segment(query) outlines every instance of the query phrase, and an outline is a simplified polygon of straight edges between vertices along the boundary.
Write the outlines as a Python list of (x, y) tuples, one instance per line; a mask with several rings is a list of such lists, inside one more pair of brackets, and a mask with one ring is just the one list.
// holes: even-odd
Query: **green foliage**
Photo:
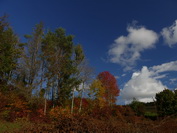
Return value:
[(6, 132), (10, 132), (8, 133), (12, 132), (11, 133), (16, 131), (20, 131), (18, 130), (21, 129), (21, 125), (18, 123), (17, 123), (3, 122), (5, 121), (1, 122), (0, 123), (0, 133)]
[(145, 107), (144, 103), (138, 101), (134, 98), (132, 102), (132, 103), (129, 104), (130, 107), (135, 111), (137, 115), (144, 115)]
[(9, 109), (7, 110), (3, 110), (0, 114), (0, 118), (4, 120), (8, 120), (7, 121), (11, 119), (10, 116), (10, 110)]
[(0, 83), (1, 81), (5, 81), (7, 82), (11, 79), (12, 75), (12, 71), (16, 69), (17, 65), (17, 60), (19, 57), (20, 53), (20, 49), (18, 47), (18, 40), (17, 36), (16, 36), (6, 20), (8, 18), (5, 16), (1, 17), (0, 18)]
[(40, 23), (38, 24), (37, 24), (33, 30), (33, 31), (32, 35), (25, 35), (25, 37), (27, 40), (28, 41), (24, 44), (20, 44), (23, 48), (23, 53), (20, 62), (18, 72), (17, 70), (18, 83), (24, 84), (24, 88), (28, 90), (27, 92), (29, 95), (30, 98), (31, 96), (32, 90), (37, 88), (39, 84), (39, 75), (41, 67), (42, 60), (41, 59), (41, 46), (43, 34), (43, 25), (44, 24)]
[(84, 58), (84, 57), (82, 49), (80, 45), (74, 46), (73, 41), (73, 36), (69, 35), (68, 36), (65, 34), (65, 30), (61, 28), (57, 28), (54, 32), (49, 31), (45, 36), (43, 40), (42, 53), (43, 51), (43, 57), (46, 63), (46, 69), (45, 78), (46, 76), (48, 88), (52, 87), (54, 93), (55, 90), (56, 97), (52, 99), (58, 99), (58, 103), (62, 104), (71, 96), (71, 92), (73, 87), (78, 86), (81, 82), (80, 80), (75, 77), (75, 75), (80, 71), (77, 69), (78, 63), (79, 65)]
[(156, 94), (156, 101), (158, 113), (161, 116), (165, 116), (175, 114), (177, 111), (176, 104), (177, 106), (177, 98), (176, 93), (175, 93), (172, 91), (168, 89), (166, 89), (161, 92)]
[(45, 93), (45, 89), (41, 89), (39, 93), (40, 98), (43, 98)]
[(152, 120), (156, 120), (158, 116), (158, 114), (153, 112), (145, 112), (144, 115), (147, 119), (148, 118)]

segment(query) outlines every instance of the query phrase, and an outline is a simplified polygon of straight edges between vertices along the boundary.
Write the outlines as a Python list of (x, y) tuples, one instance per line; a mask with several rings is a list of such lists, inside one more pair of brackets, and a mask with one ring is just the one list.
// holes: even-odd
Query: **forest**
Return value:
[(134, 98), (130, 104), (126, 105), (117, 105), (116, 102), (120, 93), (120, 89), (116, 78), (108, 71), (101, 72), (97, 75), (95, 75), (93, 67), (90, 66), (88, 60), (85, 55), (81, 44), (74, 44), (74, 35), (67, 35), (63, 28), (58, 28), (53, 31), (44, 28), (43, 22), (36, 24), (32, 29), (32, 33), (24, 35), (26, 41), (21, 41), (7, 20), (9, 18), (5, 15), (0, 18), (0, 132), (71, 132), (75, 133), (88, 132), (108, 132), (133, 133), (137, 132), (150, 133), (168, 133), (177, 132), (177, 90), (173, 91), (166, 89), (156, 94), (154, 101), (150, 103), (144, 103), (139, 101)]

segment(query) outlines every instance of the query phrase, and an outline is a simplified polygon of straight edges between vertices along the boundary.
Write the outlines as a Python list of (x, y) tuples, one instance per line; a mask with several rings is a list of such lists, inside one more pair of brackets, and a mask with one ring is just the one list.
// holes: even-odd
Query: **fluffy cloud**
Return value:
[(156, 46), (154, 45), (158, 40), (158, 35), (154, 31), (146, 29), (145, 27), (140, 27), (130, 26), (127, 28), (128, 34), (127, 36), (122, 36), (118, 37), (112, 45), (108, 53), (110, 57), (110, 62), (119, 64), (126, 68), (124, 69), (126, 70), (130, 70), (135, 65), (137, 60), (140, 59), (141, 53), (143, 51), (147, 49), (150, 49)]
[(140, 101), (144, 102), (148, 102), (152, 101), (156, 93), (161, 91), (166, 87), (163, 84), (154, 77), (153, 72), (151, 72), (148, 68), (144, 66), (140, 72), (137, 72), (133, 73), (132, 77), (127, 83), (124, 87), (122, 91), (121, 90), (121, 94), (126, 103), (127, 103), (131, 102), (133, 98), (137, 98)]
[(166, 43), (171, 47), (176, 44), (177, 44), (177, 19), (173, 25), (169, 27), (163, 28), (161, 33), (164, 39), (165, 43)]
[(122, 91), (121, 92), (121, 96), (124, 98), (125, 102), (126, 103), (127, 103), (131, 102), (133, 98), (137, 98), (140, 101), (144, 102), (148, 102), (153, 101), (153, 99), (155, 96), (155, 94), (161, 91), (165, 88), (167, 88), (165, 85), (164, 86), (160, 80), (160, 79), (165, 77), (166, 75), (167, 74), (162, 74), (162, 72), (177, 71), (177, 61), (173, 61), (171, 62), (162, 64), (162, 65), (155, 66), (148, 68), (145, 65), (141, 70), (141, 71), (133, 73), (131, 78), (125, 85)]
[(177, 61), (173, 61), (171, 62), (162, 64), (162, 65), (153, 66), (151, 69), (157, 73), (159, 73), (169, 71), (177, 71)]

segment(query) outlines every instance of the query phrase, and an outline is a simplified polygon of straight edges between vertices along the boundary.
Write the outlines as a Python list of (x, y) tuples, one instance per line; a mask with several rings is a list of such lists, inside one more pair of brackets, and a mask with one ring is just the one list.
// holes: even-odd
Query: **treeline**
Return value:
[[(36, 24), (31, 35), (24, 35), (26, 42), (20, 42), (18, 37), (14, 32), (7, 20), (7, 16), (2, 16), (0, 19), (0, 98), (1, 104), (0, 111), (0, 115), (5, 118), (29, 116), (32, 112), (44, 116), (50, 112), (56, 115), (61, 113), (62, 111), (71, 113), (76, 112), (82, 112), (82, 106), (89, 110), (96, 108), (110, 107), (115, 106), (116, 98), (119, 94), (119, 89), (115, 77), (107, 71), (101, 73), (94, 79), (93, 68), (89, 66), (88, 62), (86, 59), (82, 46), (73, 42), (73, 35), (66, 35), (64, 28), (58, 28), (53, 31), (49, 30), (45, 33), (44, 27), (42, 23)], [(84, 92), (87, 97), (83, 97)], [(75, 98), (76, 91), (78, 96)]]
[(139, 116), (144, 116), (146, 117), (154, 120), (158, 118), (159, 117), (164, 117), (168, 116), (177, 115), (177, 90), (171, 91), (173, 90), (165, 89), (164, 90), (156, 94), (154, 101), (155, 102), (145, 103), (141, 102), (135, 99), (129, 105), (136, 113)]

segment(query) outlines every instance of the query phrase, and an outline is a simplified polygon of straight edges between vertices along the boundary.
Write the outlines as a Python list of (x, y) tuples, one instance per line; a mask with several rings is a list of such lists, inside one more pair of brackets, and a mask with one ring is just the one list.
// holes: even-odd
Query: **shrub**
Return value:
[(70, 117), (71, 116), (70, 109), (71, 108), (65, 107), (67, 108), (63, 108), (61, 107), (57, 106), (53, 108), (52, 108), (49, 113), (50, 117), (54, 120), (57, 120), (61, 118), (62, 117)]
[(156, 101), (158, 114), (161, 116), (165, 116), (175, 114), (177, 110), (175, 108), (177, 107), (175, 107), (177, 103), (177, 100), (176, 95), (173, 91), (166, 89), (161, 92), (156, 94)]
[(134, 99), (130, 105), (129, 105), (135, 112), (138, 116), (143, 115), (144, 115), (145, 110), (145, 106), (144, 103), (140, 102), (135, 99)]
[(158, 116), (158, 114), (153, 112), (145, 112), (144, 116), (147, 118), (148, 118), (152, 120), (156, 120)]

